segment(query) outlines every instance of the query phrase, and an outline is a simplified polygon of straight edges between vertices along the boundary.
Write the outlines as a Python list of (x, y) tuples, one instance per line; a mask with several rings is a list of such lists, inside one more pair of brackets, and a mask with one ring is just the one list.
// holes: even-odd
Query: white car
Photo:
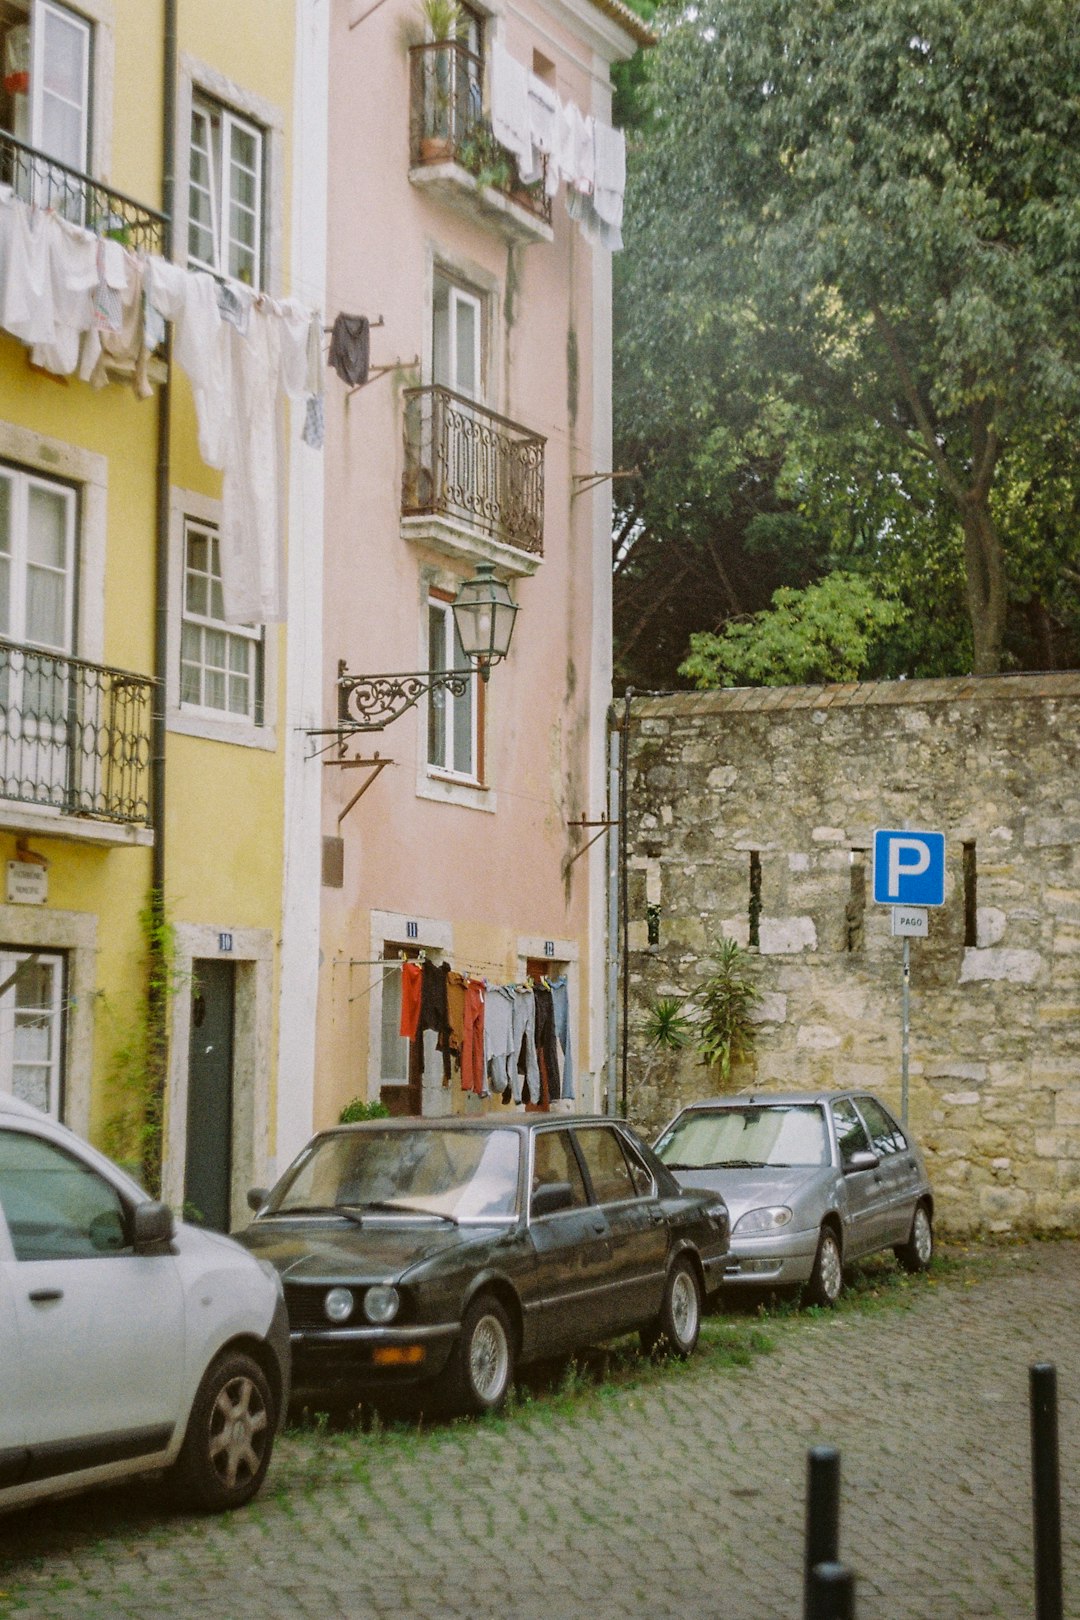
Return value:
[(262, 1483), (289, 1395), (290, 1333), (277, 1273), (224, 1236), (177, 1223), (168, 1207), (150, 1199), (128, 1176), (65, 1127), (25, 1103), (0, 1094), (0, 1511), (150, 1471), (168, 1470), (186, 1502), (211, 1512), (236, 1507), (251, 1499)]

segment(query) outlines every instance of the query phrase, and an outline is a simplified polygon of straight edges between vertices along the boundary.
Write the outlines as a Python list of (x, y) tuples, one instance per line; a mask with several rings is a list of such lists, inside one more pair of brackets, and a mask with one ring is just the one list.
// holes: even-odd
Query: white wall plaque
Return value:
[(6, 898), (9, 904), (28, 904), (45, 905), (48, 897), (48, 872), (46, 867), (18, 860), (7, 862)]

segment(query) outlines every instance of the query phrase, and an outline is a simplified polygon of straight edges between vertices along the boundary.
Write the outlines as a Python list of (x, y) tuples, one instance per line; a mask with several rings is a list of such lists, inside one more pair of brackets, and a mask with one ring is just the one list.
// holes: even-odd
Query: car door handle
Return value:
[(650, 1211), (650, 1220), (653, 1225), (659, 1226), (664, 1224), (664, 1216), (662, 1212), (658, 1210)]
[(58, 1288), (40, 1288), (30, 1291), (28, 1298), (35, 1303), (53, 1302), (63, 1298), (63, 1290)]
[(593, 1221), (593, 1230), (598, 1234), (604, 1234), (607, 1229), (606, 1221)]

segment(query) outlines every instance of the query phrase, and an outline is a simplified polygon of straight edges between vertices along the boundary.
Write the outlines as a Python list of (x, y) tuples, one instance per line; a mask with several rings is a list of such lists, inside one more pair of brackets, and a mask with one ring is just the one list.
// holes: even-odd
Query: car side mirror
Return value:
[(157, 1201), (149, 1201), (136, 1205), (133, 1216), (132, 1229), (133, 1246), (136, 1252), (146, 1252), (171, 1243), (175, 1235), (175, 1220), (172, 1210), (164, 1203)]
[(844, 1163), (843, 1170), (845, 1175), (876, 1169), (881, 1161), (875, 1152), (867, 1150), (858, 1150), (852, 1154), (850, 1159)]
[(541, 1184), (532, 1194), (531, 1214), (534, 1218), (550, 1214), (573, 1207), (574, 1202), (571, 1184), (567, 1181), (558, 1181)]
[(258, 1187), (253, 1187), (247, 1192), (246, 1201), (249, 1209), (257, 1213), (267, 1202), (269, 1195), (269, 1189)]

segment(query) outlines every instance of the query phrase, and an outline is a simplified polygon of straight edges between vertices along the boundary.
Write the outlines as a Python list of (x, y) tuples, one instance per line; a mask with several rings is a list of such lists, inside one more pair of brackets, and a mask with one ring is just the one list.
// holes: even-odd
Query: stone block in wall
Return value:
[(1042, 963), (1039, 953), (1031, 950), (1015, 950), (991, 948), (985, 949), (976, 947), (965, 949), (959, 978), (961, 983), (992, 980), (1005, 980), (1016, 983), (1031, 984), (1037, 979)]
[(749, 1018), (753, 1024), (776, 1024), (783, 1023), (787, 1016), (788, 997), (781, 992), (767, 991), (761, 993), (760, 1000), (749, 1010)]
[(941, 1080), (951, 1082), (962, 1080), (979, 1083), (987, 1079), (989, 1070), (987, 1063), (947, 1059), (948, 1060), (928, 1062), (925, 1069), (926, 1078), (931, 1081)]
[(1080, 1127), (1080, 1074), (1078, 1074), (1074, 1088), (1068, 1091), (1058, 1091), (1055, 1097), (1054, 1122), (1057, 1127)]
[(987, 948), (998, 944), (1004, 936), (1006, 924), (1006, 917), (1004, 912), (995, 907), (977, 907), (976, 922), (976, 943), (978, 948)]
[(1034, 1223), (1039, 1230), (1075, 1233), (1080, 1231), (1080, 1194), (1072, 1196), (1063, 1196), (1059, 1189), (1053, 1192), (1037, 1194), (1034, 1201)]
[(978, 1196), (978, 1206), (981, 1214), (994, 1231), (1006, 1231), (1023, 1222), (1033, 1209), (1033, 1199), (1021, 1189), (993, 1185), (980, 1188)]
[(759, 950), (762, 955), (796, 954), (817, 949), (817, 933), (813, 919), (808, 916), (798, 916), (778, 918), (762, 916), (759, 921)]
[(842, 1036), (830, 1026), (821, 1024), (805, 1024), (798, 1028), (796, 1040), (799, 1047), (809, 1051), (824, 1051), (838, 1048), (842, 1043)]

